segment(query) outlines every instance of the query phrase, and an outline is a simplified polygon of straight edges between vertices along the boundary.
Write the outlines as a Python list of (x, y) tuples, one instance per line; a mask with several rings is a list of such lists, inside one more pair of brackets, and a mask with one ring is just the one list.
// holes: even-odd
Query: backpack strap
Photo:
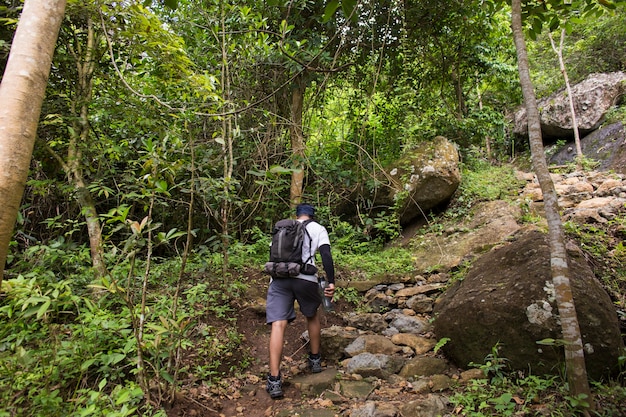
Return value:
[(304, 232), (308, 237), (309, 239), (309, 256), (304, 263), (305, 264), (309, 263), (309, 261), (313, 258), (314, 254), (314, 252), (311, 247), (312, 245), (312, 238), (308, 232), (307, 227), (308, 224), (314, 221), (313, 219), (309, 219), (301, 223), (303, 224)]

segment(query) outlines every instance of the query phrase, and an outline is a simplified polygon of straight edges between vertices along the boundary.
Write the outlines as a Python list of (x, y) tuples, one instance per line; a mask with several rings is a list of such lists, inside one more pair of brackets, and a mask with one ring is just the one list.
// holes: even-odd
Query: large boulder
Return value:
[(416, 148), (408, 152), (400, 159), (385, 170), (385, 181), (390, 185), (378, 193), (375, 198), (375, 205), (386, 207), (392, 207), (397, 204), (397, 211), (401, 225), (405, 225), (416, 219), (425, 215), (428, 211), (449, 201), (460, 184), (459, 156), (456, 147), (444, 137), (439, 136), (432, 141), (422, 143)]
[[(471, 362), (483, 364), (494, 346), (499, 345), (501, 358), (505, 358), (512, 369), (528, 371), (535, 373), (558, 373), (564, 361), (563, 349), (557, 343), (548, 346), (537, 344), (538, 341), (550, 339), (557, 340), (562, 339), (551, 276), (549, 247), (545, 235), (537, 230), (524, 232), (513, 242), (489, 252), (476, 261), (464, 279), (453, 284), (438, 300), (434, 309), (434, 331), (438, 338), (451, 338), (444, 348), (446, 355), (460, 367), (467, 367)], [(617, 316), (611, 300), (591, 271), (581, 251), (572, 245), (567, 245), (574, 298), (585, 351), (587, 370), (591, 378), (596, 379), (615, 373), (618, 367), (618, 360), (623, 348)]]
[[(601, 162), (596, 170), (607, 171), (612, 171), (626, 175), (626, 131), (622, 123), (618, 122), (599, 128), (581, 139), (581, 149), (584, 156)], [(577, 155), (575, 144), (570, 142), (560, 148), (550, 159), (550, 163), (560, 165), (574, 161)]]
[[(597, 129), (603, 120), (608, 110), (618, 102), (626, 91), (626, 72), (615, 72), (607, 74), (591, 74), (584, 80), (571, 88), (579, 131), (583, 135)], [(558, 138), (573, 137), (573, 127), (567, 91), (563, 89), (552, 95), (537, 102), (540, 114), (541, 128), (544, 138)], [(521, 108), (514, 114), (514, 133), (519, 136), (527, 136), (527, 123), (526, 108)]]

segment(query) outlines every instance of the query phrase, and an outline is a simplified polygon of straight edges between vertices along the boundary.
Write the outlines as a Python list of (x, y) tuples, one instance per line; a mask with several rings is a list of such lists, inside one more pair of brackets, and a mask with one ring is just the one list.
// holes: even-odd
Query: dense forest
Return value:
[[(500, 1), (244, 0), (227, 2), (220, 0), (70, 0), (53, 2), (62, 16), (53, 55), (22, 196), (9, 190), (14, 160), (2, 159), (0, 236), (8, 242), (0, 257), (6, 264), (0, 283), (0, 415), (164, 415), (185, 375), (193, 373), (197, 380), (217, 385), (222, 377), (245, 369), (246, 360), (228, 361), (242, 341), (233, 326), (195, 326), (200, 316), (210, 315), (228, 323), (236, 319), (236, 300), (248, 287), (247, 276), (266, 261), (270, 230), (275, 220), (291, 216), (295, 203), (312, 202), (330, 233), (339, 266), (364, 268), (401, 234), (403, 227), (393, 206), (380, 208), (373, 197), (387, 186), (381, 172), (408, 151), (441, 135), (456, 144), (465, 180), (477, 180), (481, 172), (514, 163), (531, 167), (528, 139), (512, 134), (511, 116), (524, 102), (511, 23), (511, 5)], [(626, 5), (620, 1), (522, 1), (522, 16), (534, 93), (544, 98), (566, 86), (551, 40), (562, 41), (562, 54), (571, 84), (591, 74), (626, 70)], [(30, 0), (0, 0), (0, 74), (9, 66), (13, 38)], [(191, 347), (203, 358), (192, 364), (181, 359)], [(611, 121), (626, 121), (623, 105), (608, 114)], [(349, 300), (352, 293), (339, 291), (338, 299)], [(6, 138), (0, 137), (0, 148), (9, 149)], [(0, 131), (5, 132), (6, 118), (0, 118)], [(20, 202), (14, 211), (8, 197)], [(437, 219), (435, 213), (425, 213), (425, 219)]]

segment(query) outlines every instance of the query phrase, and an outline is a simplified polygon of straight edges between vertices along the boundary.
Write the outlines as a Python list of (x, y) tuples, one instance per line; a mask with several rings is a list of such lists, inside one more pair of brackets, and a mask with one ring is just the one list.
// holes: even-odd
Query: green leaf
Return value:
[(323, 18), (323, 23), (327, 23), (332, 17), (335, 13), (337, 9), (339, 6), (339, 1), (337, 0), (330, 0), (332, 1), (328, 2), (325, 8)]
[(556, 30), (559, 26), (559, 21), (558, 17), (554, 16), (549, 25), (549, 29), (551, 32)]
[(50, 307), (50, 299), (42, 304), (37, 312), (37, 319), (41, 319), (46, 313), (47, 312), (49, 307)]
[(536, 35), (541, 33), (542, 29), (542, 25), (543, 23), (542, 19), (537, 17), (537, 18), (534, 19), (532, 25), (532, 32), (530, 33), (534, 33), (536, 39)]
[(155, 182), (155, 185), (157, 189), (157, 191), (167, 195), (169, 195), (168, 190), (168, 185), (167, 181), (163, 180), (159, 180)]
[(128, 401), (129, 401), (131, 393), (130, 390), (126, 389), (121, 390), (121, 391), (116, 399), (115, 404), (118, 405), (122, 404)]
[[(94, 358), (93, 358), (83, 362), (80, 368), (81, 371), (85, 371), (86, 370), (94, 363), (96, 359)], [(106, 379), (105, 382), (106, 384)]]
[(169, 373), (162, 369), (160, 372), (161, 377), (166, 381), (171, 384), (174, 384), (174, 379)]
[(554, 345), (556, 341), (555, 339), (551, 338), (544, 338), (546, 339), (541, 339), (543, 340), (536, 341), (536, 344), (545, 345)]
[(252, 170), (248, 170), (247, 173), (251, 175), (253, 175), (259, 177), (264, 177), (266, 176), (266, 172), (264, 171)]
[(166, 6), (174, 10), (178, 7), (178, 0), (165, 0), (164, 2)]
[(270, 167), (270, 172), (276, 174), (291, 174), (293, 170), (277, 165)]
[(343, 13), (347, 17), (345, 18), (350, 17), (350, 19), (354, 24), (358, 19), (358, 14), (354, 9), (356, 8), (357, 2), (356, 0), (342, 0), (342, 5), (341, 3)]

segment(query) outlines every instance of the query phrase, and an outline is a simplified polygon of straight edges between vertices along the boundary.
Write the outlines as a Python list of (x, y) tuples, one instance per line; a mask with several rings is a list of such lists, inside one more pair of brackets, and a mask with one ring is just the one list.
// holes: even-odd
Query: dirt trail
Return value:
[[(251, 359), (251, 364), (242, 375), (228, 376), (219, 387), (191, 386), (182, 389), (172, 409), (168, 410), (168, 417), (188, 416), (225, 417), (243, 416), (248, 417), (273, 417), (286, 410), (305, 408), (318, 408), (317, 399), (304, 396), (290, 381), (294, 376), (306, 373), (306, 356), (308, 352), (308, 345), (301, 337), (306, 328), (306, 320), (298, 310), (297, 319), (286, 328), (282, 370), (284, 377), (284, 398), (273, 401), (265, 391), (265, 375), (267, 375), (268, 350), (270, 329), (265, 323), (265, 314), (252, 307), (254, 300), (264, 296), (267, 286), (264, 277), (250, 277), (257, 284), (251, 284), (251, 288), (246, 296), (248, 306), (237, 311), (237, 326), (244, 339), (239, 351), (240, 355)], [(334, 325), (345, 325), (341, 315), (353, 307), (341, 301), (335, 304), (335, 312), (322, 314), (322, 324), (324, 328)], [(325, 367), (338, 365), (332, 363), (324, 362)]]

